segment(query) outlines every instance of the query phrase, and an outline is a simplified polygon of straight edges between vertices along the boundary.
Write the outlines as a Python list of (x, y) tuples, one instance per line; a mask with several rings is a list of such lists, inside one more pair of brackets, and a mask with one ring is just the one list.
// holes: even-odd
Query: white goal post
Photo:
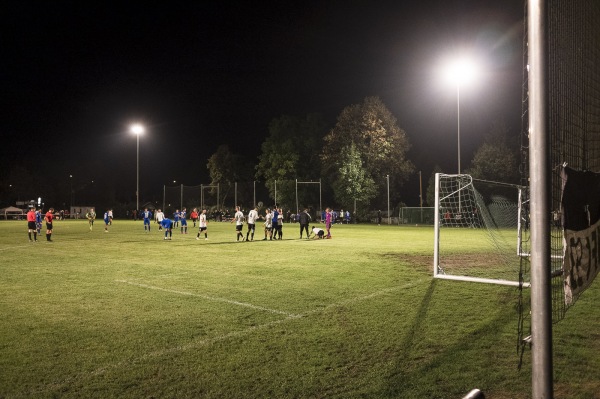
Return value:
[(467, 174), (453, 175), (437, 173), (435, 177), (434, 250), (433, 278), (529, 287), (529, 276), (519, 276), (520, 268), (520, 256), (528, 256), (528, 251), (523, 249), (523, 238), (528, 226), (527, 217), (523, 217), (522, 206), (523, 191), (528, 189), (518, 185), (474, 179)]

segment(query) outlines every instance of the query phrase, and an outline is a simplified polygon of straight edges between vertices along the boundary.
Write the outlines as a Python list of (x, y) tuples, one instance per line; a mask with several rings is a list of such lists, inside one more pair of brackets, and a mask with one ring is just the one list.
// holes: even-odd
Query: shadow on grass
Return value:
[[(436, 398), (461, 397), (474, 387), (470, 386), (471, 381), (462, 382), (461, 370), (468, 374), (469, 380), (474, 376), (491, 374), (481, 367), (481, 364), (488, 365), (493, 364), (494, 360), (487, 349), (499, 341), (499, 337), (504, 326), (512, 320), (510, 311), (501, 311), (492, 319), (485, 324), (459, 338), (455, 344), (445, 347), (437, 352), (433, 350), (430, 358), (413, 359), (413, 354), (423, 352), (417, 348), (421, 345), (422, 337), (426, 334), (424, 325), (427, 319), (429, 309), (438, 281), (433, 279), (424, 295), (411, 327), (407, 332), (403, 341), (399, 343), (398, 359), (392, 369), (388, 371), (387, 386), (382, 387), (381, 397), (399, 398), (410, 397)], [(469, 364), (469, 359), (473, 360), (479, 364)], [(412, 361), (420, 363), (415, 368)], [(452, 386), (456, 387), (456, 391), (452, 392)], [(481, 390), (486, 387), (478, 386)]]

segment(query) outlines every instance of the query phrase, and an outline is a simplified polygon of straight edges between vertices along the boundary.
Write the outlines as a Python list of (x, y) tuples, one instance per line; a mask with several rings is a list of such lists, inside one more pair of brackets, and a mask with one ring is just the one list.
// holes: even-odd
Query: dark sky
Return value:
[(140, 141), (140, 188), (161, 190), (163, 184), (176, 180), (189, 186), (209, 182), (206, 161), (219, 144), (229, 144), (234, 151), (258, 157), (270, 120), (283, 114), (302, 115), (311, 112), (322, 113), (332, 125), (344, 106), (362, 101), (366, 96), (379, 96), (398, 119), (398, 125), (406, 131), (413, 146), (410, 155), (418, 170), (429, 173), (436, 162), (448, 173), (456, 170), (457, 123), (456, 90), (438, 77), (444, 59), (465, 51), (479, 58), (483, 73), (478, 82), (461, 90), (461, 162), (464, 170), (494, 120), (504, 119), (518, 141), (521, 104), (523, 1), (453, 0), (423, 1), (316, 1), (288, 2), (180, 1), (166, 4), (91, 2), (11, 2), (3, 5), (0, 35), (3, 56), (0, 68), (3, 84), (1, 167), (20, 162), (35, 172), (51, 170), (58, 178), (69, 175), (117, 179), (127, 186), (135, 186), (136, 141), (127, 129), (132, 122), (142, 122), (148, 129)]

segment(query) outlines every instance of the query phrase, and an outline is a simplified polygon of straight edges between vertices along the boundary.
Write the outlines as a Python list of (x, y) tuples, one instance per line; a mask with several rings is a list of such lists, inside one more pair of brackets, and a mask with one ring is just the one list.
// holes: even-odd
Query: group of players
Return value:
[[(256, 232), (256, 225), (259, 220), (264, 220), (264, 238), (261, 240), (279, 240), (283, 239), (283, 213), (281, 208), (266, 209), (264, 216), (259, 216), (257, 207), (250, 210), (246, 216), (242, 212), (240, 207), (236, 205), (236, 211), (230, 223), (235, 223), (236, 229), (236, 241), (254, 241), (254, 237)], [(158, 223), (159, 230), (164, 230), (164, 240), (171, 240), (173, 229), (180, 228), (181, 234), (187, 234), (187, 209), (183, 208), (180, 212), (178, 208), (173, 215), (173, 219), (167, 218), (159, 208), (154, 216), (155, 223)], [(309, 239), (311, 235), (315, 238), (331, 238), (330, 230), (331, 226), (331, 210), (328, 208), (326, 212), (328, 216), (326, 219), (327, 237), (323, 229), (313, 226), (310, 234), (308, 230), (308, 224), (312, 220), (306, 209), (301, 214), (299, 219), (300, 223), (300, 239), (306, 231), (306, 238)], [(204, 240), (208, 240), (208, 227), (207, 212), (205, 208), (200, 213), (195, 207), (190, 215), (195, 228), (198, 221), (198, 230), (196, 240), (200, 240), (202, 235), (204, 235)], [(145, 232), (150, 232), (153, 216), (151, 211), (146, 208), (141, 214), (142, 216)], [(244, 237), (243, 229), (244, 221), (247, 225), (246, 235)]]
[[(256, 224), (260, 219), (264, 220), (264, 240), (283, 240), (283, 212), (281, 208), (274, 207), (273, 209), (267, 208), (264, 216), (259, 216), (257, 207), (250, 210), (245, 217), (240, 207), (236, 205), (236, 211), (231, 223), (235, 222), (236, 228), (236, 241), (254, 241), (256, 229)], [(151, 229), (151, 220), (156, 221), (159, 230), (164, 230), (164, 240), (172, 240), (172, 229), (180, 227), (182, 234), (187, 234), (187, 211), (185, 207), (181, 211), (177, 209), (172, 218), (167, 218), (159, 208), (154, 216), (151, 211), (146, 208), (141, 213), (145, 232), (149, 233)], [(312, 237), (318, 239), (331, 238), (332, 211), (328, 207), (325, 213), (325, 224), (327, 236), (322, 228), (312, 226), (310, 234), (308, 228), (309, 224), (312, 219), (307, 209), (297, 215), (300, 226), (300, 239), (302, 239), (305, 231), (307, 240)], [(37, 242), (37, 234), (41, 234), (42, 220), (40, 209), (31, 208), (27, 214), (29, 242)], [(207, 212), (204, 208), (199, 214), (196, 208), (192, 210), (191, 216), (194, 228), (198, 224), (198, 232), (195, 240), (200, 240), (201, 235), (205, 235), (203, 239), (208, 240), (208, 229)], [(47, 241), (51, 242), (53, 215), (54, 209), (50, 208), (44, 217), (46, 224), (46, 233)], [(108, 233), (112, 220), (112, 210), (108, 209), (103, 215), (104, 225), (104, 231)], [(96, 214), (92, 207), (86, 214), (89, 224), (90, 231), (92, 231)], [(247, 225), (247, 231), (245, 237), (243, 233), (244, 221)]]
[[(259, 216), (257, 207), (251, 209), (245, 217), (240, 207), (236, 205), (236, 211), (230, 223), (236, 223), (236, 241), (254, 241), (256, 230), (256, 225), (259, 220), (264, 220), (264, 240), (283, 240), (283, 213), (281, 208), (266, 209), (264, 216)], [(165, 216), (161, 209), (157, 209), (154, 219), (151, 211), (146, 208), (141, 214), (145, 232), (150, 232), (152, 219), (158, 224), (158, 229), (164, 231), (164, 240), (171, 240), (173, 229), (180, 228), (181, 234), (188, 234), (187, 209), (176, 210), (172, 219)], [(313, 226), (309, 234), (308, 227), (311, 218), (306, 208), (299, 216), (300, 227), (300, 239), (306, 233), (306, 239), (311, 237), (318, 238), (331, 238), (330, 230), (332, 217), (328, 207), (326, 221), (327, 237), (324, 230)], [(190, 214), (194, 228), (198, 221), (198, 232), (195, 240), (200, 240), (203, 234), (204, 240), (208, 240), (208, 222), (206, 209), (199, 212), (195, 207)], [(244, 237), (243, 228), (245, 222), (247, 226), (247, 231)]]

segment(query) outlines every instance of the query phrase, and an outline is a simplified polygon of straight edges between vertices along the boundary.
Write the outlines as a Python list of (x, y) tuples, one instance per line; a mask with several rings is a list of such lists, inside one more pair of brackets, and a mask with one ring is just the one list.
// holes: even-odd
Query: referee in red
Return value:
[[(29, 242), (37, 242), (37, 235), (36, 218), (35, 211), (33, 207), (31, 207), (27, 213), (28, 230)], [(34, 239), (32, 241), (32, 231)]]

